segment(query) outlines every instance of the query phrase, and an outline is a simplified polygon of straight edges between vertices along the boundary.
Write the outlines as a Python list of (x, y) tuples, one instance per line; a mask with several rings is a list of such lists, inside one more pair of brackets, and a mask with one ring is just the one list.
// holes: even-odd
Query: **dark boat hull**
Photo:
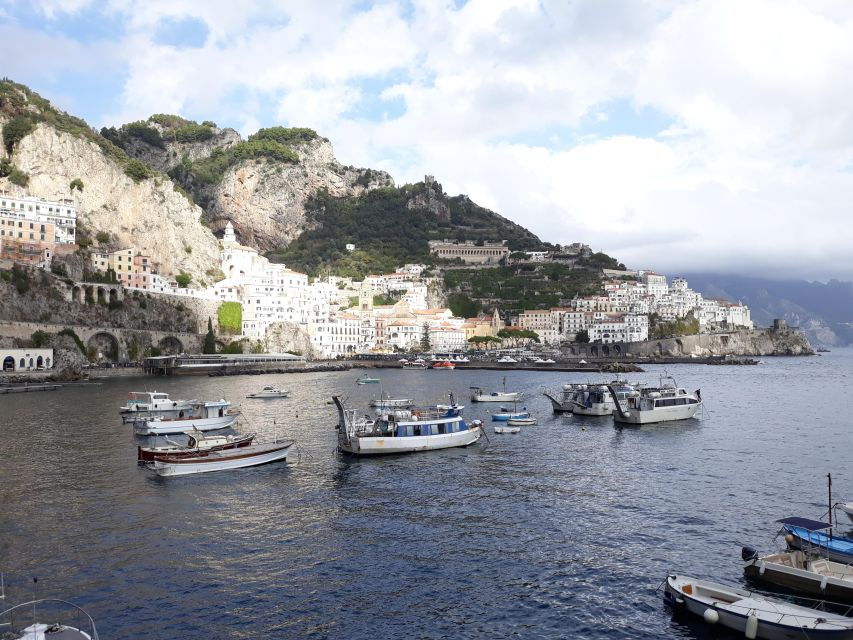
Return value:
[(160, 451), (156, 451), (151, 448), (138, 447), (138, 462), (153, 462), (156, 457), (162, 460), (174, 460), (195, 457), (203, 457), (210, 452), (227, 450), (245, 447), (251, 445), (255, 435), (251, 435), (232, 442), (202, 450), (196, 449), (188, 449), (184, 451), (166, 452)]
[(749, 579), (777, 586), (799, 594), (814, 596), (818, 599), (849, 604), (853, 604), (853, 585), (847, 588), (827, 582), (824, 589), (821, 589), (821, 580), (809, 578), (774, 569), (771, 563), (766, 563), (763, 575), (756, 564), (748, 565), (744, 568), (744, 574)]

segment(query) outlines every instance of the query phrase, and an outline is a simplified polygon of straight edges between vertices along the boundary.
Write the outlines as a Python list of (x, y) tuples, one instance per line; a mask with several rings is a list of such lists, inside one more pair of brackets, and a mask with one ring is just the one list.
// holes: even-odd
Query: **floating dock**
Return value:
[(35, 385), (13, 386), (0, 386), (0, 394), (21, 393), (49, 391), (54, 391), (59, 389), (63, 385), (57, 384), (33, 384)]

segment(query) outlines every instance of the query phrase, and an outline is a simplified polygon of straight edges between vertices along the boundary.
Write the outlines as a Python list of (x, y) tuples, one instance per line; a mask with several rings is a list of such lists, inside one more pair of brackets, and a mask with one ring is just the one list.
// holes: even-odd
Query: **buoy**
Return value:
[(792, 544), (793, 543), (795, 538), (794, 537), (793, 535), (789, 533), (785, 536), (785, 540), (788, 544)]
[(750, 613), (747, 619), (745, 627), (745, 637), (749, 640), (753, 640), (757, 637), (758, 625), (758, 618), (754, 613)]
[(824, 576), (821, 581), (820, 586), (821, 591), (825, 591), (827, 585), (828, 577)]
[(719, 615), (717, 611), (712, 608), (708, 608), (703, 612), (703, 617), (706, 622), (710, 624), (716, 624), (719, 620)]

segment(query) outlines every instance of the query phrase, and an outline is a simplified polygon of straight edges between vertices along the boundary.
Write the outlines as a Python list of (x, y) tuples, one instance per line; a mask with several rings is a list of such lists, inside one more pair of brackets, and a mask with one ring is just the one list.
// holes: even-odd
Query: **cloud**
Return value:
[[(554, 242), (586, 241), (632, 264), (669, 269), (753, 270), (764, 275), (853, 278), (846, 204), (853, 192), (853, 48), (853, 5), (838, 1), (752, 0), (621, 1), (611, 0), (472, 0), (460, 5), (451, 0), (297, 3), (151, 0), (143, 5), (129, 0), (109, 0), (94, 7), (83, 0), (41, 0), (40, 11), (46, 16), (106, 12), (125, 26), (112, 56), (125, 72), (123, 84), (101, 120), (117, 123), (168, 110), (237, 127), (244, 132), (279, 122), (316, 128), (334, 142), (341, 162), (387, 169), (401, 182), (434, 173), (450, 192), (461, 191)], [(76, 64), (88, 70), (104, 51), (83, 40), (67, 46), (45, 43), (47, 55), (17, 67), (16, 73), (39, 76)], [(207, 36), (188, 49), (178, 34), (165, 44), (158, 36), (167, 25), (187, 23)]]

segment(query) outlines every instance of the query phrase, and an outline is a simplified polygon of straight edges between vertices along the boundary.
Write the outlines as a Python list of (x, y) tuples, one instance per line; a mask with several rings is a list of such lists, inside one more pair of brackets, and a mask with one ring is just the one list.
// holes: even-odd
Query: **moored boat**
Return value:
[(246, 447), (232, 450), (209, 452), (204, 455), (179, 459), (154, 457), (153, 467), (156, 473), (161, 476), (178, 476), (251, 467), (287, 459), (293, 441), (251, 445)]
[(203, 455), (209, 452), (239, 448), (249, 446), (254, 441), (255, 433), (242, 435), (190, 435), (187, 444), (183, 445), (168, 439), (170, 446), (138, 447), (138, 462), (152, 462), (156, 456), (162, 459), (172, 459), (193, 457)]
[(150, 392), (131, 392), (125, 405), (119, 408), (119, 412), (124, 422), (133, 422), (143, 419), (158, 417), (173, 417), (190, 410), (193, 400), (172, 400), (167, 393), (154, 391)]
[(372, 384), (378, 384), (382, 381), (378, 378), (366, 376), (360, 376), (355, 382), (359, 385)]
[(587, 386), (581, 384), (573, 383), (563, 384), (562, 388), (559, 392), (546, 388), (543, 393), (550, 401), (554, 412), (557, 413), (572, 413), (575, 406), (575, 398), (578, 390)]
[(494, 433), (499, 434), (518, 434), (521, 430), (521, 426), (516, 426), (494, 425), (493, 428)]
[(530, 414), (526, 410), (520, 411), (510, 411), (502, 407), (501, 410), (491, 414), (492, 421), (499, 421), (506, 422), (512, 419), (522, 419), (529, 418)]
[(372, 399), (369, 403), (370, 406), (376, 409), (405, 408), (412, 406), (412, 400), (409, 398), (392, 398), (387, 393), (377, 398)]
[[(53, 598), (43, 598), (21, 603), (8, 608), (0, 608), (0, 637), (18, 640), (99, 640), (95, 623), (89, 613), (72, 602)], [(0, 574), (0, 605), (6, 601), (5, 581)], [(52, 621), (50, 623), (38, 622), (39, 619)], [(21, 626), (30, 623), (25, 627)]]
[(419, 358), (413, 361), (409, 361), (402, 363), (402, 369), (407, 370), (423, 370), (427, 368), (427, 362)]
[(526, 426), (532, 426), (537, 424), (536, 418), (532, 417), (528, 417), (526, 418), (511, 418), (506, 422), (510, 426), (519, 426), (517, 427)]
[(608, 416), (613, 414), (617, 400), (623, 402), (628, 398), (639, 394), (634, 385), (630, 385), (624, 380), (615, 380), (608, 385), (583, 385), (576, 391), (572, 401), (574, 405), (573, 413), (588, 416)]
[(765, 640), (793, 640), (801, 638), (820, 638), (837, 640), (853, 638), (853, 619), (844, 616), (797, 605), (784, 601), (741, 589), (685, 576), (669, 575), (666, 579), (664, 590), (664, 601), (676, 609), (684, 609), (693, 614), (701, 617), (710, 624), (719, 624), (743, 634), (749, 639), (761, 638)]
[(853, 566), (833, 561), (798, 550), (787, 551), (759, 556), (755, 549), (744, 546), (741, 553), (744, 563), (744, 573), (749, 578), (835, 602), (853, 604)]
[(471, 387), (474, 391), (471, 398), (472, 402), (513, 402), (519, 400), (521, 396), (521, 392), (506, 392), (506, 376), (503, 379), (503, 392), (493, 391), (490, 393), (485, 393), (481, 387)]
[(231, 403), (223, 399), (218, 401), (193, 403), (190, 415), (173, 418), (155, 418), (136, 423), (134, 430), (137, 435), (166, 435), (188, 433), (195, 431), (208, 431), (227, 428), (233, 425), (237, 419), (237, 414), (229, 411)]
[[(786, 542), (791, 548), (805, 551), (819, 555), (833, 561), (848, 564), (853, 562), (853, 539), (843, 536), (833, 534), (827, 523), (799, 517), (789, 517), (776, 521), (782, 524)], [(829, 529), (831, 533), (824, 533)]]
[(382, 414), (374, 421), (365, 421), (360, 418), (357, 411), (346, 408), (341, 396), (332, 396), (339, 413), (338, 436), (338, 446), (341, 451), (355, 455), (372, 455), (417, 452), (467, 446), (478, 441), (483, 432), (482, 425), (475, 421), (468, 425), (461, 415), (461, 411), (450, 408), (443, 410), (434, 407), (406, 410), (390, 410)]
[(451, 370), (455, 369), (455, 364), (447, 360), (442, 361), (433, 363), (431, 368), (437, 370)]
[[(701, 394), (698, 389), (692, 394), (676, 385), (674, 378), (666, 375), (658, 388), (642, 388), (638, 394), (627, 396), (624, 401), (615, 402), (613, 414), (615, 422), (633, 424), (647, 424), (688, 419), (694, 416), (702, 404)], [(619, 393), (613, 385), (608, 385), (609, 392), (615, 396)]]
[(284, 398), (288, 397), (290, 392), (286, 390), (282, 390), (275, 386), (264, 386), (261, 391), (248, 394), (246, 397), (254, 399), (263, 399)]
[(853, 520), (853, 502), (848, 503), (840, 503), (836, 505), (838, 509), (845, 513), (852, 522)]

